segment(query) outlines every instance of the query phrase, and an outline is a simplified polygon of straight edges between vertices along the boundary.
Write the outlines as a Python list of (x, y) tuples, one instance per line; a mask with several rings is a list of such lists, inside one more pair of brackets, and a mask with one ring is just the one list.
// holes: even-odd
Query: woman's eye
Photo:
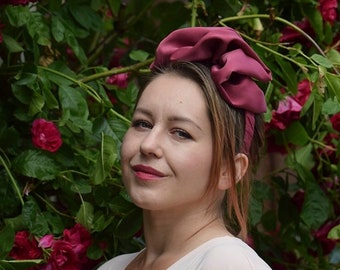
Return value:
[(152, 128), (152, 124), (145, 120), (136, 120), (132, 122), (132, 127), (146, 129), (150, 129)]
[(192, 139), (192, 136), (187, 132), (181, 129), (176, 129), (171, 132), (180, 138), (183, 139)]

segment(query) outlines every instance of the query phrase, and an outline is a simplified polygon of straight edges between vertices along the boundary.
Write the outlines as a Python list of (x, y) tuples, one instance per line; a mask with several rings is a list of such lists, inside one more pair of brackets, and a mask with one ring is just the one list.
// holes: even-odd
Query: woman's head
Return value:
[[(247, 202), (249, 198), (248, 164), (252, 164), (257, 160), (259, 153), (259, 149), (262, 144), (262, 119), (260, 115), (256, 116), (254, 133), (247, 157), (242, 152), (244, 148), (245, 120), (245, 114), (244, 110), (230, 106), (220, 95), (212, 78), (208, 67), (202, 64), (183, 61), (170, 62), (167, 66), (160, 68), (155, 68), (150, 81), (165, 74), (173, 74), (191, 80), (199, 85), (204, 96), (206, 105), (206, 112), (210, 122), (212, 138), (212, 158), (210, 172), (210, 181), (207, 188), (207, 193), (212, 192), (218, 188), (221, 173), (228, 173), (228, 183), (223, 186), (226, 187), (226, 194), (225, 199), (222, 203), (223, 214), (227, 217), (225, 222), (229, 230), (233, 233), (237, 233), (230, 223), (236, 226), (240, 233), (244, 235), (246, 231), (247, 211)], [(243, 181), (240, 181), (244, 175)], [(236, 186), (239, 182), (239, 187)]]
[[(207, 186), (207, 193), (222, 187), (226, 190), (225, 214), (227, 218), (225, 223), (230, 231), (234, 233), (239, 233), (242, 237), (246, 236), (247, 209), (249, 196), (249, 183), (247, 179), (239, 180), (248, 176), (247, 168), (258, 158), (258, 150), (262, 143), (262, 113), (266, 111), (266, 106), (263, 92), (253, 79), (265, 82), (271, 81), (271, 73), (253, 50), (241, 37), (236, 31), (228, 27), (195, 27), (176, 30), (162, 40), (157, 48), (154, 62), (150, 65), (156, 79), (165, 74), (172, 74), (193, 81), (202, 90), (206, 105), (206, 115), (210, 122), (212, 144), (212, 150), (210, 172), (210, 180)], [(221, 173), (226, 173), (228, 181), (221, 185)]]

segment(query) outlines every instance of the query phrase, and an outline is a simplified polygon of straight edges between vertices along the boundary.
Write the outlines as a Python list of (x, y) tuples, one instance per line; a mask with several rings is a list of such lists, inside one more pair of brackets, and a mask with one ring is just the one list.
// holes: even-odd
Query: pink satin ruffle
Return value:
[(182, 61), (201, 62), (210, 68), (212, 77), (223, 99), (229, 104), (235, 107), (240, 108), (253, 113), (262, 113), (266, 111), (266, 105), (263, 92), (253, 79), (265, 82), (271, 81), (271, 72), (260, 59), (255, 52), (242, 38), (234, 29), (227, 27), (190, 27), (176, 30), (163, 39), (156, 50), (155, 59), (150, 68), (166, 66), (169, 62)]

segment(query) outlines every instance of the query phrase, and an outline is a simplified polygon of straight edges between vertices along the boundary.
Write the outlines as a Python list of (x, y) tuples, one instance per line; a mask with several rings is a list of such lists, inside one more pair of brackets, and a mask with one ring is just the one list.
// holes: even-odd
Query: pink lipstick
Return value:
[(132, 166), (132, 168), (134, 172), (137, 177), (138, 178), (145, 181), (150, 180), (155, 180), (165, 176), (164, 174), (153, 168), (152, 167), (140, 164)]

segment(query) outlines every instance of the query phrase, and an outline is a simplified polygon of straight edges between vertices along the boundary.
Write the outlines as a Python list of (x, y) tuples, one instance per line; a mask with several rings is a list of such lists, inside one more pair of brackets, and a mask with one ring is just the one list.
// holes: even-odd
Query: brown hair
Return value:
[(222, 166), (222, 162), (226, 164), (229, 169), (230, 179), (232, 179), (230, 188), (226, 192), (225, 198), (222, 207), (225, 224), (228, 230), (235, 235), (239, 235), (244, 240), (247, 235), (248, 204), (250, 195), (249, 170), (252, 166), (258, 160), (260, 147), (263, 145), (263, 119), (262, 115), (255, 115), (255, 127), (252, 142), (248, 156), (249, 162), (248, 170), (243, 179), (236, 184), (236, 171), (234, 158), (236, 154), (241, 152), (243, 141), (245, 123), (244, 122), (244, 110), (233, 107), (228, 104), (221, 98), (211, 77), (209, 69), (204, 64), (182, 61), (168, 63), (170, 64), (165, 67), (155, 69), (149, 82), (156, 76), (167, 73), (174, 73), (185, 78), (192, 80), (200, 86), (205, 96), (207, 107), (207, 111), (211, 124), (213, 140), (213, 157), (211, 171), (210, 170), (211, 180), (207, 188), (207, 192), (216, 188)]

